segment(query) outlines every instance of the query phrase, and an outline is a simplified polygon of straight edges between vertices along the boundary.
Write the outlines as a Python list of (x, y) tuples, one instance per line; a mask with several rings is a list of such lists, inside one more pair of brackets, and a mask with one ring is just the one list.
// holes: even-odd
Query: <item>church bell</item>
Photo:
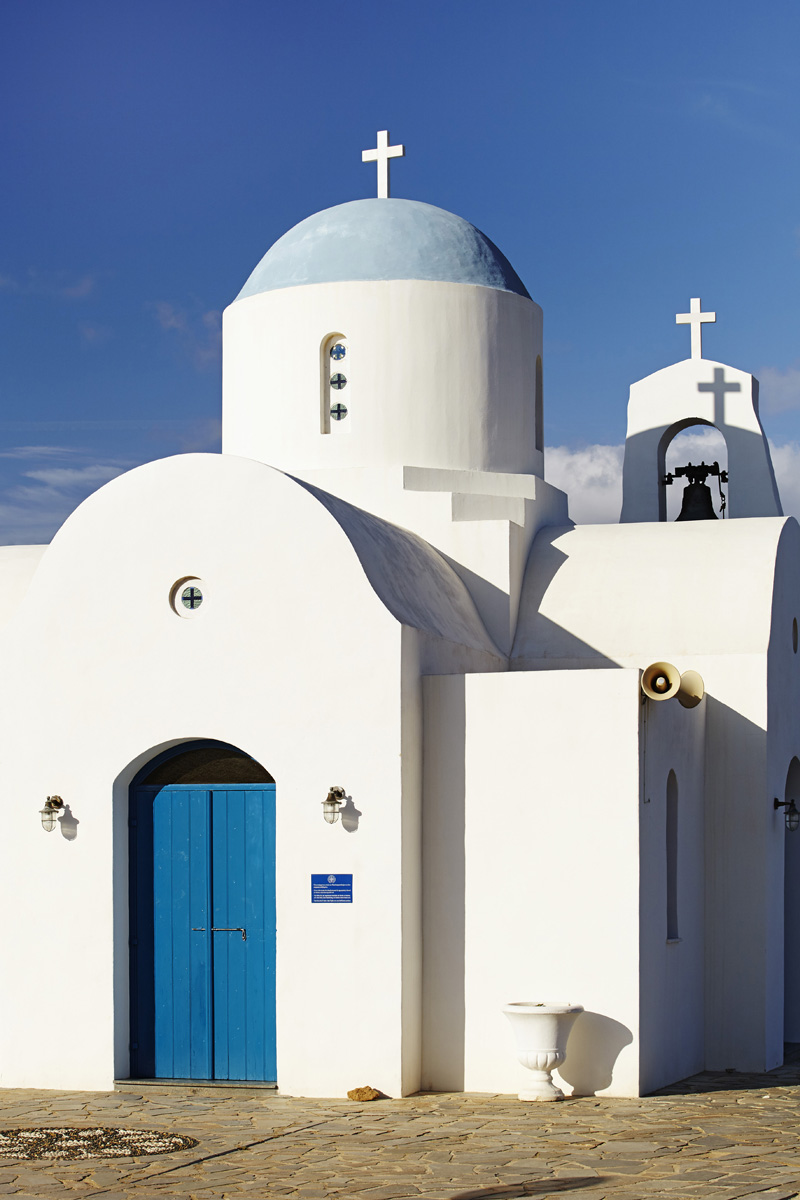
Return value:
[(688, 521), (717, 519), (713, 506), (711, 490), (706, 483), (687, 483), (684, 488), (681, 511), (676, 520), (681, 521)]
[(662, 478), (665, 485), (671, 485), (676, 478), (683, 477), (687, 480), (683, 494), (681, 511), (676, 521), (688, 521), (717, 519), (713, 504), (711, 490), (705, 480), (710, 476), (717, 478), (720, 495), (720, 512), (725, 515), (727, 497), (723, 494), (721, 485), (728, 482), (728, 471), (720, 468), (718, 463), (693, 465), (690, 461), (686, 466), (676, 468), (674, 472), (670, 472)]

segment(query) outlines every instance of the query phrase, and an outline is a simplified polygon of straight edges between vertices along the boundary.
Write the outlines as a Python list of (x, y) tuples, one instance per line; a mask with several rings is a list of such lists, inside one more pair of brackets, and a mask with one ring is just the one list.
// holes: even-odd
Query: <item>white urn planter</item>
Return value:
[(566, 1057), (566, 1046), (574, 1021), (584, 1010), (582, 1006), (553, 1002), (511, 1002), (502, 1009), (511, 1023), (517, 1042), (518, 1060), (534, 1074), (531, 1086), (520, 1091), (519, 1099), (530, 1101), (556, 1101), (564, 1099), (564, 1093), (552, 1082), (551, 1071), (563, 1063)]

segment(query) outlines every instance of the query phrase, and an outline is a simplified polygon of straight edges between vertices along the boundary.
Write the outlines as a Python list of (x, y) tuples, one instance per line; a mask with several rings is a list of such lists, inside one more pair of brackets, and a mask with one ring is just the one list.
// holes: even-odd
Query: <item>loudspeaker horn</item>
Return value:
[(690, 670), (683, 673), (680, 678), (680, 686), (677, 697), (680, 704), (686, 708), (693, 708), (699, 704), (704, 695), (704, 681), (698, 672)]
[(675, 667), (670, 663), (658, 661), (652, 664), (645, 669), (642, 676), (641, 685), (644, 694), (650, 699), (659, 701), (671, 699), (677, 694), (680, 688), (681, 676)]
[(660, 701), (676, 697), (681, 705), (686, 708), (693, 708), (699, 704), (704, 694), (704, 682), (699, 673), (691, 670), (680, 674), (672, 664), (661, 661), (652, 664), (645, 669), (642, 675), (641, 685), (644, 693), (649, 699)]

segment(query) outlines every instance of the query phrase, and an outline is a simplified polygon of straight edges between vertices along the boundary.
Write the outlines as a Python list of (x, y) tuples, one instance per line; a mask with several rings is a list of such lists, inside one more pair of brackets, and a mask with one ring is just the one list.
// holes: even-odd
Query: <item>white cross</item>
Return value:
[(693, 297), (690, 301), (690, 313), (676, 314), (676, 324), (689, 324), (691, 336), (690, 355), (691, 359), (702, 358), (702, 323), (716, 322), (716, 312), (701, 312), (701, 300)]
[(362, 162), (377, 162), (378, 184), (378, 198), (389, 198), (390, 193), (389, 180), (389, 158), (405, 156), (404, 145), (389, 146), (389, 132), (385, 130), (377, 132), (377, 148), (370, 150), (362, 151)]

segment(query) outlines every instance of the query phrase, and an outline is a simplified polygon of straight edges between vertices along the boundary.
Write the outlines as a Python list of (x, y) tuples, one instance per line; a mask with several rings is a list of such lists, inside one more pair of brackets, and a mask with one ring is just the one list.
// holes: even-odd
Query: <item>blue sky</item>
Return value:
[(499, 244), (545, 312), (546, 441), (552, 448), (550, 475), (589, 497), (600, 516), (613, 507), (629, 383), (688, 354), (688, 332), (673, 319), (697, 295), (719, 320), (704, 330), (704, 353), (759, 375), (764, 423), (775, 445), (786, 508), (800, 511), (800, 489), (791, 490), (800, 456), (800, 4), (788, 2), (592, 0), (424, 0), (341, 3), (195, 0), (6, 1), (0, 5), (0, 217), (0, 543), (47, 540), (72, 507), (95, 486), (137, 462), (190, 449), (217, 449), (220, 402), (219, 316), (273, 240), (312, 211), (374, 193), (375, 170), (360, 160), (384, 127), (408, 154), (392, 171), (393, 195), (426, 200), (467, 217)]

